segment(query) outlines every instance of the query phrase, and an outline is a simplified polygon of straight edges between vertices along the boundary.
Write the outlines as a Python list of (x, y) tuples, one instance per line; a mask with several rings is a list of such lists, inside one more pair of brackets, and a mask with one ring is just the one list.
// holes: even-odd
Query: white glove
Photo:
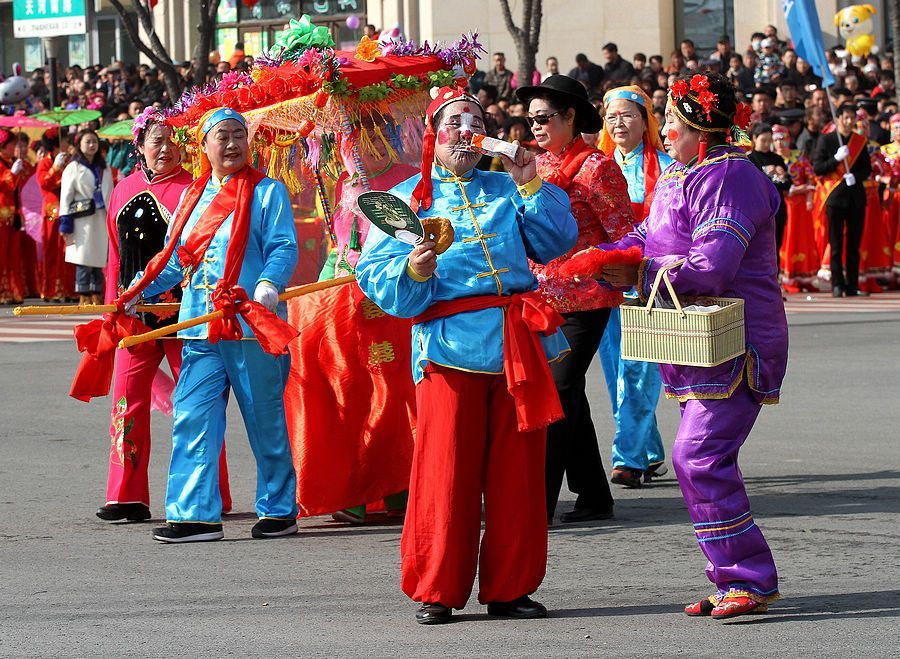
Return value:
[(256, 287), (253, 300), (265, 306), (270, 311), (274, 312), (278, 304), (278, 300), (279, 294), (277, 288), (272, 284), (262, 280)]
[(54, 158), (53, 164), (57, 169), (62, 168), (66, 161), (67, 157), (65, 153), (61, 152)]
[(128, 300), (124, 305), (124, 313), (129, 316), (137, 316), (136, 307), (140, 300), (140, 296), (138, 295)]
[(21, 159), (17, 159), (13, 164), (10, 169), (13, 175), (18, 175), (22, 172), (24, 168), (24, 164)]
[(834, 159), (839, 162), (844, 160), (849, 157), (849, 153), (850, 153), (848, 145), (842, 145), (837, 150), (834, 155)]
[(856, 182), (856, 179), (853, 173), (849, 172), (843, 175), (843, 178), (847, 186), (850, 187), (854, 186)]

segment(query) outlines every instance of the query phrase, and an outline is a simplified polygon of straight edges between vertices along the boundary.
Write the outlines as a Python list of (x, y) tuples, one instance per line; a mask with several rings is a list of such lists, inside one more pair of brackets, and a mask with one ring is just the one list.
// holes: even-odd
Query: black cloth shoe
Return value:
[(867, 297), (870, 295), (868, 292), (855, 289), (848, 289), (845, 294), (848, 297)]
[(519, 619), (527, 619), (546, 618), (548, 614), (546, 607), (539, 603), (532, 600), (527, 596), (523, 596), (510, 602), (494, 602), (488, 603), (487, 611), (489, 616), (503, 617), (507, 617)]
[(843, 287), (839, 286), (833, 286), (832, 291), (832, 298), (839, 298), (845, 295), (845, 291)]
[(630, 488), (636, 488), (641, 486), (643, 472), (639, 470), (625, 467), (616, 467), (612, 472), (610, 482)]
[(279, 537), (296, 534), (298, 530), (295, 518), (262, 518), (253, 526), (251, 534), (253, 538), (270, 538)]
[(650, 464), (643, 477), (644, 483), (650, 483), (654, 479), (660, 478), (668, 473), (668, 469), (664, 461), (656, 463)]
[(167, 523), (166, 526), (154, 528), (152, 536), (155, 540), (165, 543), (179, 543), (213, 541), (222, 539), (224, 535), (221, 524), (183, 523)]
[(574, 510), (562, 514), (560, 518), (561, 522), (565, 523), (582, 522), (600, 520), (608, 520), (614, 518), (614, 513), (612, 508), (607, 509), (581, 508), (576, 507)]
[(151, 518), (151, 514), (149, 508), (143, 504), (139, 503), (130, 503), (128, 504), (108, 504), (98, 509), (96, 513), (97, 517), (106, 521), (117, 521), (125, 519), (131, 522), (142, 522)]
[(415, 618), (417, 623), (425, 625), (450, 623), (452, 619), (452, 609), (439, 603), (423, 603), (416, 613)]

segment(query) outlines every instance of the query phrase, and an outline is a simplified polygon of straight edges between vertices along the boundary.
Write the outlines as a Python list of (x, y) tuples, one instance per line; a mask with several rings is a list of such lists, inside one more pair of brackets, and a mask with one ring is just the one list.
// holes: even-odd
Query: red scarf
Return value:
[(560, 401), (540, 339), (538, 335), (551, 336), (565, 320), (536, 291), (525, 293), (502, 296), (477, 296), (437, 302), (412, 320), (416, 324), (464, 312), (499, 307), (506, 307), (506, 321), (504, 325), (504, 369), (508, 390), (515, 400), (518, 428), (523, 432), (542, 428), (563, 417)]
[(565, 190), (569, 188), (572, 183), (574, 178), (580, 170), (586, 160), (594, 153), (600, 153), (597, 149), (589, 145), (579, 136), (573, 141), (571, 146), (567, 148), (557, 168), (550, 174), (544, 180)]
[[(178, 244), (187, 222), (211, 178), (211, 172), (207, 172), (188, 187), (173, 223), (168, 243), (148, 264), (141, 279), (115, 300), (118, 311), (76, 329), (80, 350), (85, 351), (69, 395), (84, 400), (107, 394), (110, 386), (114, 351), (119, 339), (129, 334), (122, 319), (125, 303), (136, 297), (159, 276), (178, 247), (178, 259), (188, 272), (187, 279), (202, 260), (213, 237), (233, 210), (234, 216), (226, 253), (224, 272), (211, 296), (214, 310), (223, 311), (224, 317), (209, 323), (208, 336), (211, 344), (221, 340), (241, 340), (243, 334), (236, 315), (240, 315), (251, 328), (265, 351), (274, 355), (284, 354), (288, 343), (298, 335), (297, 330), (257, 302), (250, 301), (246, 291), (237, 284), (250, 232), (250, 213), (253, 189), (265, 176), (250, 166), (246, 166), (227, 181), (207, 208), (180, 249)], [(95, 335), (105, 333), (102, 338)]]
[(637, 224), (643, 221), (649, 214), (650, 207), (654, 196), (655, 185), (661, 174), (658, 153), (646, 135), (643, 141), (644, 145), (643, 154), (643, 168), (645, 192), (644, 201), (640, 204), (632, 204), (635, 211), (635, 223)]

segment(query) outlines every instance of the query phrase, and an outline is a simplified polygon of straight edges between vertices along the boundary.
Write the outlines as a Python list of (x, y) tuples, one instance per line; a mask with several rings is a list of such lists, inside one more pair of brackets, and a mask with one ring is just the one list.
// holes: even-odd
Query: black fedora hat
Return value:
[(597, 111), (588, 99), (587, 91), (581, 83), (566, 75), (558, 74), (549, 77), (537, 86), (528, 86), (516, 88), (516, 96), (527, 106), (532, 99), (537, 96), (547, 96), (574, 108), (576, 113), (575, 127), (577, 131), (585, 133), (598, 133), (602, 127), (602, 120)]

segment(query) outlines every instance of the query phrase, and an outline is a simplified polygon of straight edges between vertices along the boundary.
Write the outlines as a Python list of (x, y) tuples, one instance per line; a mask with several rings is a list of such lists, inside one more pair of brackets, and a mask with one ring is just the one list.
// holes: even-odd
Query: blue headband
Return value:
[(618, 99), (627, 100), (636, 103), (646, 108), (645, 101), (641, 95), (626, 89), (616, 89), (609, 91), (604, 99), (604, 104), (605, 104), (613, 100), (620, 100)]
[(201, 136), (205, 136), (217, 124), (227, 120), (235, 120), (242, 124), (246, 130), (247, 127), (246, 120), (240, 113), (235, 110), (228, 108), (219, 108), (212, 112), (200, 127)]

